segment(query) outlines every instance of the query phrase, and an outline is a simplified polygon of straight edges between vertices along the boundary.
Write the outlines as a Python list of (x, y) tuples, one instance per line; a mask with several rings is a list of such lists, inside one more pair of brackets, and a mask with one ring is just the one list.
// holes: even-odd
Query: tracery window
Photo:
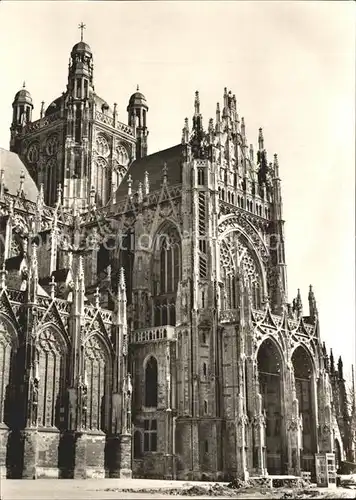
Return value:
[(170, 230), (167, 234), (161, 235), (157, 238), (157, 245), (155, 253), (153, 290), (154, 300), (154, 326), (165, 325), (175, 325), (176, 320), (175, 309), (176, 295), (181, 274), (181, 252), (180, 239), (176, 230)]
[(37, 349), (38, 375), (39, 379), (38, 390), (38, 411), (37, 415), (38, 425), (46, 428), (60, 426), (59, 416), (60, 404), (63, 403), (63, 392), (64, 390), (63, 381), (65, 377), (65, 345), (59, 335), (54, 329), (50, 327), (42, 330), (39, 334)]
[(252, 306), (257, 309), (261, 307), (262, 289), (262, 284), (260, 272), (257, 267), (255, 259), (247, 246), (238, 239), (236, 233), (232, 233), (222, 241), (220, 247), (220, 264), (221, 268), (220, 272), (223, 283), (223, 287), (221, 299), (221, 307), (224, 309), (232, 309), (237, 308), (237, 265), (241, 266), (240, 267), (245, 284), (248, 283), (250, 290), (252, 301)]
[(87, 405), (85, 419), (86, 428), (94, 430), (105, 430), (105, 423), (104, 419), (105, 409), (105, 400), (107, 396), (107, 389), (106, 384), (108, 379), (106, 366), (109, 366), (106, 350), (100, 341), (97, 335), (92, 335), (86, 342), (84, 346), (84, 361), (85, 383), (87, 391)]
[(106, 157), (108, 156), (110, 152), (110, 148), (108, 142), (104, 136), (102, 135), (98, 135), (96, 141), (96, 146), (97, 152), (99, 156)]
[(109, 185), (110, 187), (109, 178), (109, 170), (108, 165), (105, 159), (101, 157), (98, 157), (95, 162), (95, 166), (94, 179), (93, 185), (95, 186), (98, 199), (101, 205), (105, 205), (108, 200), (109, 196)]
[(129, 162), (129, 157), (128, 153), (126, 149), (123, 145), (119, 144), (116, 149), (117, 154), (118, 162), (121, 166), (127, 166)]

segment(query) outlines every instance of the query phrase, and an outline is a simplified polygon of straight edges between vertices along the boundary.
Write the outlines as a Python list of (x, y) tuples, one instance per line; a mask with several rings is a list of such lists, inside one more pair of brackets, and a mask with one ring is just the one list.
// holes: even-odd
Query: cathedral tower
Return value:
[(88, 163), (89, 149), (89, 112), (92, 107), (93, 93), (94, 89), (93, 84), (93, 57), (92, 52), (88, 44), (83, 41), (83, 33), (84, 25), (81, 23), (81, 41), (74, 46), (71, 52), (69, 63), (67, 91), (65, 99), (67, 107), (65, 148), (64, 173), (64, 181), (63, 202), (65, 207), (71, 207), (75, 199), (79, 207), (84, 207), (87, 202), (90, 188), (89, 183), (89, 167)]

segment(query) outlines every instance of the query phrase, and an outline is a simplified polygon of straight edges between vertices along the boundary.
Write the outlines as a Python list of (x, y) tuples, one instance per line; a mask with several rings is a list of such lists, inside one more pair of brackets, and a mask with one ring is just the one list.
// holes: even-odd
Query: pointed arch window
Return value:
[(175, 325), (176, 320), (175, 305), (177, 291), (181, 273), (181, 252), (180, 239), (176, 230), (171, 230), (164, 235), (160, 235), (157, 239), (157, 247), (154, 255), (153, 270), (153, 281), (152, 285), (154, 300), (154, 315), (153, 313), (154, 326), (167, 325)]
[(157, 361), (155, 357), (151, 356), (148, 360), (146, 364), (145, 371), (145, 407), (157, 407), (158, 399), (158, 370)]
[(94, 186), (96, 187), (96, 191), (98, 200), (101, 205), (105, 205), (109, 197), (109, 170), (108, 165), (105, 159), (101, 157), (98, 157), (95, 164), (96, 170), (94, 177), (95, 181)]
[(65, 346), (59, 339), (58, 333), (54, 329), (48, 328), (39, 333), (38, 341), (37, 360), (38, 386), (34, 385), (33, 389), (37, 395), (33, 397), (38, 401), (36, 414), (32, 415), (33, 422), (36, 420), (39, 426), (48, 428), (57, 426), (58, 428), (61, 424), (59, 410), (61, 403), (63, 403), (64, 391), (63, 383), (65, 372)]

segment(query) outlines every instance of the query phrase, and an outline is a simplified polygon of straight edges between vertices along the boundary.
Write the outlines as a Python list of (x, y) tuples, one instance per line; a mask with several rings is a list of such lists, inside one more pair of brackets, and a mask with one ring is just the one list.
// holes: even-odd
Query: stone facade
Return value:
[(247, 142), (244, 119), (238, 116), (235, 97), (225, 89), (222, 113), (218, 104), (215, 117), (204, 131), (197, 92), (192, 129), (186, 119), (181, 144), (147, 157), (146, 99), (137, 90), (127, 106), (129, 126), (117, 121), (117, 115), (94, 93), (92, 51), (81, 41), (71, 51), (67, 91), (50, 105), (38, 121), (32, 121), (32, 98), (24, 88), (15, 96), (10, 148), (22, 158), (24, 169), (38, 185), (37, 200), (28, 199), (21, 173), (17, 193), (8, 189), (16, 173), (8, 166), (0, 178), (0, 247), (2, 266), (0, 277), (0, 472), (11, 477), (37, 478), (44, 477), (143, 477), (216, 480), (233, 476), (314, 473), (315, 453), (336, 452), (340, 461), (347, 458), (349, 422), (341, 359), (335, 371), (320, 338), (318, 312), (312, 286), (308, 296), (308, 312), (304, 314), (300, 293), (288, 304), (281, 187), (277, 154), (270, 164), (260, 128), (257, 153)]

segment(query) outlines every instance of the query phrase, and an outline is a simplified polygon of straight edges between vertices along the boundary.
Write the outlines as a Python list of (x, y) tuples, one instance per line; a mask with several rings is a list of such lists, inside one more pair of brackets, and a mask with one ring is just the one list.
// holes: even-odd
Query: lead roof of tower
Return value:
[(0, 170), (4, 170), (4, 184), (9, 194), (16, 195), (20, 185), (20, 177), (23, 173), (24, 177), (23, 191), (26, 199), (35, 203), (38, 196), (38, 189), (34, 181), (30, 175), (26, 167), (22, 162), (17, 154), (6, 150), (0, 147)]
[(83, 41), (80, 41), (74, 45), (71, 52), (72, 54), (76, 52), (87, 52), (92, 55), (92, 51), (89, 45)]
[(147, 107), (147, 102), (145, 97), (141, 92), (137, 91), (133, 94), (132, 94), (129, 100), (129, 106), (143, 106)]
[(23, 88), (17, 92), (14, 98), (14, 102), (18, 103), (22, 103), (33, 104), (32, 98), (30, 93), (27, 89)]

